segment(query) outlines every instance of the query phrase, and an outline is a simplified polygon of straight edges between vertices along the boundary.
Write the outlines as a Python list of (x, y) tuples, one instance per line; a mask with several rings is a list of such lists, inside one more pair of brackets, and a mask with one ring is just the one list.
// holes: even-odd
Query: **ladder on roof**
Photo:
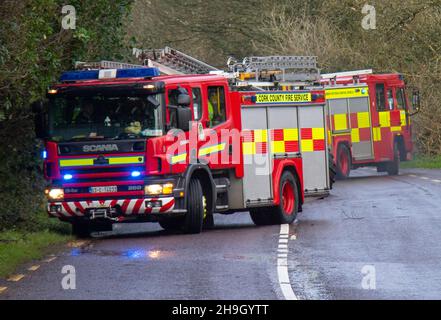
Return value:
[(143, 60), (145, 65), (158, 68), (161, 73), (169, 75), (184, 74), (208, 74), (212, 71), (219, 71), (218, 69), (188, 55), (166, 46), (164, 49), (154, 49), (144, 50), (136, 54), (139, 58)]
[(271, 82), (286, 82), (290, 84), (299, 83), (297, 84), (312, 83), (316, 83), (320, 81), (320, 71), (317, 66), (317, 57), (313, 56), (254, 56), (250, 57), (246, 57), (242, 62), (239, 62), (233, 58), (228, 59), (227, 64), (231, 72), (239, 72), (239, 80), (243, 81), (254, 78), (253, 82), (258, 83), (264, 80)]
[(145, 67), (146, 66), (133, 64), (118, 62), (108, 61), (102, 60), (104, 61), (94, 62), (83, 62), (79, 61), (75, 62), (75, 69), (78, 70), (90, 70), (111, 69), (132, 69)]
[(371, 69), (364, 69), (366, 70), (361, 70), (349, 71), (333, 73), (326, 74), (322, 74), (321, 77), (321, 78), (325, 80), (328, 79), (332, 79), (338, 77), (353, 77), (362, 75), (366, 75), (373, 74), (373, 70)]

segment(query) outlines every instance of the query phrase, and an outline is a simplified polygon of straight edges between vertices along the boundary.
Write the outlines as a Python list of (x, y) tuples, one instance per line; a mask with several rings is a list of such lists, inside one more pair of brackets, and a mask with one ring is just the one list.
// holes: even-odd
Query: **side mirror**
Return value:
[(37, 101), (37, 102), (32, 103), (31, 108), (34, 118), (35, 133), (37, 138), (41, 139), (45, 139), (48, 135), (47, 131), (46, 118), (46, 114), (43, 102), (41, 101)]
[(415, 89), (414, 89), (412, 93), (412, 104), (413, 114), (411, 115), (417, 114), (420, 110), (420, 94), (419, 90)]
[(178, 105), (181, 106), (188, 107), (190, 105), (191, 101), (190, 96), (187, 94), (179, 94), (178, 99)]

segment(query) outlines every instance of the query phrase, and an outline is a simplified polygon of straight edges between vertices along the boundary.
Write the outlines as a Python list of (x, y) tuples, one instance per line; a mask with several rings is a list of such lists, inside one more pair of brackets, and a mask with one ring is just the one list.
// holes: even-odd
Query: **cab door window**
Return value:
[(208, 102), (207, 100), (208, 108), (208, 113), (209, 127), (214, 127), (226, 121), (226, 108), (225, 95), (225, 91), (223, 86), (211, 86), (207, 88)]
[[(168, 101), (167, 106), (172, 106), (178, 107), (178, 98), (180, 94), (187, 94), (188, 96), (188, 90), (184, 88), (180, 87), (175, 88), (168, 89), (167, 96)], [(177, 128), (177, 124), (176, 109), (174, 108), (170, 108), (168, 107), (169, 115), (169, 124), (171, 128)]]
[(377, 111), (386, 111), (385, 92), (385, 88), (384, 84), (376, 84), (376, 103)]
[(197, 121), (201, 119), (202, 115), (202, 98), (201, 89), (199, 88), (192, 88), (193, 108), (193, 117), (195, 121)]
[(399, 110), (406, 110), (406, 101), (405, 97), (404, 90), (403, 88), (400, 88), (396, 89), (396, 92), (397, 106)]
[(388, 89), (387, 92), (387, 98), (388, 106), (389, 110), (394, 110), (394, 100), (393, 93), (392, 89)]

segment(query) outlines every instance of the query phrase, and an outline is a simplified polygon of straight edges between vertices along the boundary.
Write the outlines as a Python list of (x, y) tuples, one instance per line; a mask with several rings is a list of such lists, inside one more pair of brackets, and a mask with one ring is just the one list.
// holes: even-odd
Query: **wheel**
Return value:
[(290, 224), (296, 220), (299, 207), (299, 194), (297, 185), (294, 177), (291, 172), (285, 171), (282, 175), (279, 186), (280, 202), (278, 206), (266, 208), (256, 209), (250, 211), (251, 218), (256, 225)]
[(183, 217), (175, 217), (173, 218), (167, 218), (160, 221), (159, 222), (160, 226), (165, 230), (170, 231), (177, 231), (181, 229), (183, 225)]
[(333, 187), (334, 182), (335, 184), (337, 173), (337, 166), (336, 168), (334, 157), (332, 153), (330, 152), (328, 152), (329, 157), (328, 155), (329, 161), (328, 159), (329, 165), (329, 175), (330, 189), (334, 188)]
[(187, 201), (187, 212), (184, 219), (183, 228), (183, 232), (190, 234), (196, 234), (201, 233), (203, 224), (204, 212), (204, 208), (202, 187), (200, 181), (197, 179), (191, 179), (189, 185), (189, 189)]
[(250, 216), (254, 224), (258, 226), (263, 226), (270, 225), (274, 224), (270, 210), (266, 208), (260, 208), (258, 209), (251, 209), (250, 212)]
[(89, 238), (91, 233), (90, 226), (87, 222), (73, 222), (72, 225), (72, 234), (78, 238)]
[(399, 174), (400, 156), (399, 148), (397, 143), (395, 143), (394, 146), (394, 159), (393, 161), (388, 163), (387, 166), (387, 171), (388, 175), (393, 176), (397, 175)]
[(342, 144), (340, 144), (337, 151), (337, 178), (341, 180), (347, 179), (349, 177), (351, 168), (351, 159), (350, 152), (346, 145)]

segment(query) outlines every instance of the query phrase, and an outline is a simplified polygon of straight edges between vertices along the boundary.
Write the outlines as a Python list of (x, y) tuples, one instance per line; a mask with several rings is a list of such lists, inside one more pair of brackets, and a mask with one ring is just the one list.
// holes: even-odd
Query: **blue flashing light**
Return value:
[[(116, 78), (149, 78), (153, 77), (160, 76), (160, 72), (158, 68), (134, 68), (130, 69), (117, 69)], [(72, 81), (99, 80), (99, 70), (87, 70), (85, 71), (71, 71), (65, 72), (61, 75), (60, 80), (61, 82)]]
[(141, 176), (141, 172), (137, 171), (133, 171), (132, 173), (131, 171), (131, 176), (135, 178), (136, 177), (137, 177)]
[(70, 81), (91, 80), (97, 80), (99, 77), (99, 71), (97, 70), (88, 70), (84, 71), (71, 71), (65, 72), (61, 75), (60, 80), (62, 82)]
[(72, 179), (73, 177), (73, 175), (71, 174), (65, 174), (63, 178), (63, 179), (67, 181)]
[(155, 68), (135, 68), (131, 69), (118, 69), (117, 72), (117, 78), (138, 78), (153, 77), (160, 76), (160, 72), (159, 69)]
[(46, 150), (45, 150), (43, 151), (42, 152), (42, 159), (47, 159), (47, 157), (48, 155)]

